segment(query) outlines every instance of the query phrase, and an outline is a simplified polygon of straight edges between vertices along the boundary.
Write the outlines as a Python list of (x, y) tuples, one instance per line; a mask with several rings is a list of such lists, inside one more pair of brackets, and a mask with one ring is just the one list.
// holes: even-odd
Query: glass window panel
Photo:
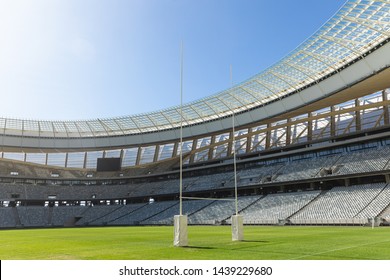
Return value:
[(125, 149), (124, 151), (124, 155), (122, 161), (122, 167), (124, 167), (135, 166), (136, 164), (138, 149), (139, 148), (131, 148), (129, 149)]
[(48, 157), (47, 165), (54, 166), (65, 167), (66, 153), (50, 153), (49, 152)]
[(169, 144), (161, 145), (159, 148), (159, 155), (158, 160), (162, 160), (170, 158), (172, 158), (174, 146), (174, 144), (173, 143)]
[(144, 164), (153, 162), (154, 158), (154, 156), (156, 148), (155, 146), (150, 146), (148, 147), (141, 147), (140, 152), (141, 150), (140, 164)]
[(105, 153), (105, 158), (121, 157), (120, 156), (121, 150), (106, 150)]
[(74, 153), (68, 153), (68, 156), (67, 167), (74, 168), (83, 168), (84, 164), (84, 160), (85, 154), (84, 152), (78, 152)]
[(3, 157), (4, 158), (14, 160), (20, 161), (24, 161), (24, 153), (16, 153), (8, 152), (4, 152)]
[(44, 153), (27, 153), (26, 156), (26, 162), (29, 162), (39, 164), (45, 165), (46, 163), (46, 154)]

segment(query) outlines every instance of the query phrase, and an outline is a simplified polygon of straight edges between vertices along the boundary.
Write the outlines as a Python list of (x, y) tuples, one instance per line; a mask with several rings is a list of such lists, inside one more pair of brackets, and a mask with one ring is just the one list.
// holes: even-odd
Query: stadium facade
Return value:
[[(182, 149), (184, 157), (184, 190), (187, 196), (216, 197), (231, 197), (233, 188), (232, 159), (235, 150), (237, 157), (240, 201), (240, 212), (247, 216), (246, 223), (285, 223), (308, 224), (324, 223), (365, 224), (370, 220), (385, 224), (390, 220), (390, 76), (390, 1), (351, 0), (345, 3), (335, 15), (307, 40), (274, 65), (247, 80), (219, 93), (187, 104), (149, 113), (114, 118), (77, 121), (45, 121), (0, 118), (1, 212), (5, 222), (0, 227), (30, 226), (101, 225), (170, 223), (177, 210), (179, 155)], [(232, 212), (230, 202), (188, 201), (186, 205), (191, 223), (228, 222)], [(100, 158), (106, 159), (117, 158), (120, 164), (116, 171), (97, 171), (97, 165)], [(183, 144), (179, 143), (181, 126), (183, 135)], [(39, 216), (36, 220), (27, 213)], [(233, 115), (235, 126), (233, 131), (232, 122)]]

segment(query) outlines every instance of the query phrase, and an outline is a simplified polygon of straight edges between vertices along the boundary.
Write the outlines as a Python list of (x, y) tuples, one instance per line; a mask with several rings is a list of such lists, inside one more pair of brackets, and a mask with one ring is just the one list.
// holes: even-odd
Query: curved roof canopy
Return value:
[[(345, 3), (343, 7), (313, 35), (287, 56), (272, 66), (249, 79), (233, 87), (219, 93), (184, 105), (182, 109), (184, 126), (206, 122), (225, 117), (232, 114), (232, 109), (236, 113), (264, 105), (300, 90), (336, 71), (343, 68), (356, 59), (364, 59), (364, 55), (376, 46), (390, 37), (390, 2), (385, 0), (381, 1), (352, 0)], [(147, 133), (176, 128), (181, 125), (180, 106), (177, 106), (155, 112), (136, 115), (113, 118), (78, 121), (46, 121), (0, 118), (0, 128), (6, 135), (72, 137), (93, 137), (126, 135)]]

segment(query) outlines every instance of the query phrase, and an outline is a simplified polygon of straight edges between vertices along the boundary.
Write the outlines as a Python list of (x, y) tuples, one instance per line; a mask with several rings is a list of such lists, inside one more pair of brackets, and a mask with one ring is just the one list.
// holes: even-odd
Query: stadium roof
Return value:
[[(357, 59), (364, 59), (365, 54), (390, 37), (390, 1), (377, 1), (353, 0), (345, 3), (343, 7), (313, 35), (284, 58), (272, 66), (247, 80), (219, 93), (210, 96), (184, 105), (182, 109), (184, 127), (226, 117), (232, 114), (233, 109), (236, 113), (259, 107), (297, 92), (319, 81), (328, 75), (342, 69)], [(0, 118), (0, 129), (4, 135), (33, 136), (50, 135), (56, 137), (97, 137), (141, 134), (177, 128), (181, 125), (180, 105), (150, 113), (112, 118), (75, 121), (28, 120), (5, 118)]]

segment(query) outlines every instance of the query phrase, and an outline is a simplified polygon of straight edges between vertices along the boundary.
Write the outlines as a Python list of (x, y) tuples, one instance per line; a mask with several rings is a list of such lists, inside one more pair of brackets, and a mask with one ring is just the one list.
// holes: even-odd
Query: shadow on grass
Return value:
[[(221, 248), (205, 246), (186, 246), (183, 248), (194, 249), (212, 250), (218, 249), (221, 250), (221, 249), (224, 250), (224, 249), (226, 250), (227, 248)], [(268, 243), (271, 241), (255, 240), (243, 240), (237, 243), (243, 242), (241, 243)], [(228, 249), (228, 250), (232, 250), (230, 249)]]
[(257, 240), (243, 240), (239, 242), (250, 243), (268, 243), (271, 241)]
[(211, 247), (201, 246), (186, 246), (183, 248), (196, 249), (203, 249), (207, 250), (218, 249), (218, 248)]

